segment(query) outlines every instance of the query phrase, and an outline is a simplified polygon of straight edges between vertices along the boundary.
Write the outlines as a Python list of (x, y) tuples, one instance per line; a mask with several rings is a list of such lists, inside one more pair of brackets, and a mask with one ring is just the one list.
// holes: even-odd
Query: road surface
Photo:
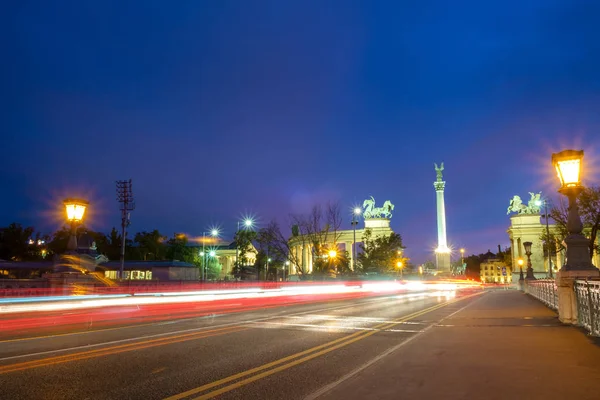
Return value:
[(55, 332), (40, 332), (39, 336), (29, 332), (21, 337), (4, 336), (0, 344), (0, 397), (8, 399), (206, 399), (216, 397), (220, 399), (293, 399), (316, 398), (330, 385), (383, 358), (393, 350), (405, 345), (411, 345), (411, 341), (479, 297), (482, 293), (476, 289), (451, 292), (394, 294), (264, 308), (255, 308), (245, 311), (221, 313), (216, 309), (211, 315), (189, 316), (161, 321), (123, 323), (117, 326), (62, 329)]

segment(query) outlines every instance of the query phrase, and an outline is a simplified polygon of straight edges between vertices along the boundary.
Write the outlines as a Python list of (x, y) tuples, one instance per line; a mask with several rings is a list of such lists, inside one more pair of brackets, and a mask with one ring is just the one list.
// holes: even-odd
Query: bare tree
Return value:
[(303, 246), (310, 245), (311, 251), (312, 264), (318, 271), (320, 267), (319, 261), (330, 250), (328, 245), (332, 244), (335, 246), (340, 236), (339, 230), (342, 223), (342, 220), (339, 203), (334, 203), (328, 202), (325, 209), (319, 204), (313, 206), (309, 215), (292, 215), (291, 218), (297, 232), (297, 235)]
[[(277, 257), (283, 260), (287, 260), (293, 264), (301, 267), (301, 255), (299, 256), (292, 250), (290, 243), (290, 237), (283, 234), (277, 221), (273, 220), (265, 227), (258, 232), (257, 240), (262, 247), (267, 248)], [(298, 269), (299, 273), (303, 274), (304, 270)], [(292, 236), (293, 234), (293, 228), (292, 230)]]

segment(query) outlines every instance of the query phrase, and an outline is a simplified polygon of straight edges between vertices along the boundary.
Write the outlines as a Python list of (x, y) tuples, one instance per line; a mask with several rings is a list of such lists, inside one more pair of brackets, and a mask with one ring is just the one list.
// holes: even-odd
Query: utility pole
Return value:
[(135, 209), (135, 205), (132, 190), (132, 179), (124, 180), (116, 181), (117, 200), (120, 204), (121, 216), (122, 237), (120, 261), (120, 278), (123, 279), (124, 271), (124, 263), (127, 228), (130, 224), (130, 212)]

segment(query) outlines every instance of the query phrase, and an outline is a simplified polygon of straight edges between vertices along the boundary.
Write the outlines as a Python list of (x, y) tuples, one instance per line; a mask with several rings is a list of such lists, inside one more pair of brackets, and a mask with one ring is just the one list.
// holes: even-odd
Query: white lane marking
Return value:
[[(295, 316), (283, 317), (281, 318), (283, 319), (287, 318), (292, 319), (312, 319), (320, 321), (336, 321), (364, 323), (391, 323), (398, 324), (398, 322), (394, 320), (389, 320), (377, 318), (369, 317), (357, 317), (353, 316), (343, 317), (338, 317), (323, 315), (310, 315), (306, 317)], [(423, 325), (423, 322), (415, 322), (405, 321), (400, 324), (406, 324)]]
[[(392, 347), (354, 370), (335, 381), (310, 394), (303, 399), (305, 400), (314, 400), (330, 391), (345, 381), (351, 378), (400, 348), (426, 333), (437, 324), (436, 322), (429, 325), (418, 333), (409, 337), (397, 345)], [(480, 300), (483, 296), (481, 296), (458, 310), (439, 320), (438, 322), (443, 321), (462, 311), (476, 302)]]
[[(275, 316), (229, 323), (198, 328), (193, 328), (157, 334), (140, 336), (139, 337), (123, 339), (112, 341), (80, 346), (45, 351), (12, 356), (0, 358), (0, 361), (10, 360), (12, 359), (33, 357), (37, 356), (85, 349), (134, 341), (179, 334), (206, 330), (236, 325), (245, 325), (269, 320), (279, 318), (283, 316)], [(313, 312), (318, 312), (335, 310), (348, 308), (358, 306), (355, 304), (350, 305), (325, 308), (291, 314), (289, 316), (304, 315)], [(22, 341), (30, 340), (56, 338), (52, 336), (46, 336), (42, 337), (25, 339)], [(77, 332), (71, 334), (99, 333), (104, 331), (100, 330), (91, 332)], [(367, 302), (386, 300), (388, 298), (384, 297), (383, 298), (371, 299)], [(147, 327), (154, 325), (159, 325), (163, 322), (160, 322), (155, 324), (142, 326)], [(131, 326), (123, 328), (133, 328), (136, 326)], [(68, 336), (66, 335), (61, 335), (55, 337)]]
[(301, 327), (316, 328), (319, 330), (326, 330), (330, 331), (341, 330), (356, 330), (369, 331), (392, 332), (421, 332), (421, 330), (404, 330), (382, 329), (366, 327), (346, 326), (331, 326), (310, 324), (290, 323), (268, 322), (256, 322), (255, 325), (267, 325), (286, 326)]

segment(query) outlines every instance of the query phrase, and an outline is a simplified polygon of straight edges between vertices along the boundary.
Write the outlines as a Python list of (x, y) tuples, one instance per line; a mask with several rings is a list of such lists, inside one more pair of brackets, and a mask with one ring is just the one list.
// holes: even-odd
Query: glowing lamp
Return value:
[(559, 191), (569, 188), (581, 186), (581, 171), (582, 161), (584, 153), (583, 150), (565, 150), (561, 152), (552, 154), (552, 163), (555, 167), (561, 184)]
[(333, 250), (330, 250), (328, 253), (329, 257), (331, 258), (335, 258), (337, 255), (337, 251)]
[(522, 267), (524, 264), (524, 260), (522, 259), (518, 259), (517, 264), (518, 262), (519, 267)]
[(211, 236), (215, 237), (219, 235), (219, 231), (216, 229), (212, 229), (211, 232)]
[(248, 228), (252, 227), (253, 226), (253, 222), (252, 219), (248, 218), (244, 220), (244, 226)]
[(461, 254), (464, 254), (465, 250), (464, 248), (461, 248), (460, 251)]
[(356, 207), (354, 210), (354, 215), (360, 215), (362, 212), (361, 208)]
[(64, 200), (64, 203), (67, 215), (67, 220), (71, 222), (82, 222), (85, 211), (89, 203), (87, 201), (78, 199), (70, 199), (72, 198)]
[(403, 266), (403, 265), (402, 261), (398, 261), (396, 265), (397, 265), (398, 268), (402, 268)]

